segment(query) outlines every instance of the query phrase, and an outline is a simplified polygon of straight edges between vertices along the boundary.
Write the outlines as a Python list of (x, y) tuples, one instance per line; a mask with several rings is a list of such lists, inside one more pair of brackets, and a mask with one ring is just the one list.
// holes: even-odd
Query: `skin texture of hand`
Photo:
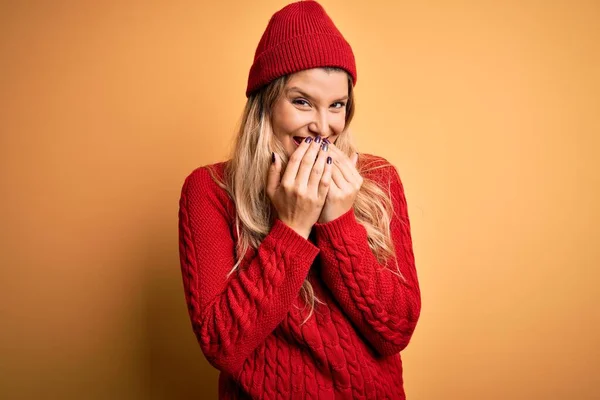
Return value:
[(351, 209), (354, 203), (357, 194), (362, 186), (363, 180), (356, 168), (359, 154), (355, 153), (349, 158), (332, 143), (330, 143), (329, 148), (333, 161), (332, 178), (323, 208), (317, 223), (325, 223), (334, 220)]
[(301, 236), (308, 238), (313, 225), (317, 222), (328, 192), (329, 185), (332, 181), (333, 164), (325, 163), (329, 153), (321, 147), (320, 141), (303, 141), (293, 153), (282, 176), (281, 171), (282, 167), (281, 161), (277, 155), (273, 154), (274, 158), (269, 171), (267, 186), (267, 193), (277, 213), (279, 219), (296, 231)]

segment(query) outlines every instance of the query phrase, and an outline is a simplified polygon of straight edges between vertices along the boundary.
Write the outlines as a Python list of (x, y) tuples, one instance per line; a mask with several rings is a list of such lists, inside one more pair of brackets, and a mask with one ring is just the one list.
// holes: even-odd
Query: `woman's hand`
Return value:
[(307, 239), (313, 226), (318, 219), (326, 199), (332, 179), (332, 164), (325, 163), (329, 152), (322, 149), (321, 144), (314, 141), (309, 142), (305, 140), (299, 145), (290, 158), (283, 176), (281, 176), (281, 160), (274, 154), (275, 160), (271, 165), (269, 172), (266, 191), (278, 215), (279, 219), (302, 236)]
[(333, 162), (332, 180), (322, 212), (318, 220), (319, 223), (325, 223), (334, 220), (348, 211), (352, 208), (356, 197), (363, 183), (363, 179), (358, 172), (356, 168), (359, 154), (355, 153), (349, 158), (331, 142), (329, 145)]

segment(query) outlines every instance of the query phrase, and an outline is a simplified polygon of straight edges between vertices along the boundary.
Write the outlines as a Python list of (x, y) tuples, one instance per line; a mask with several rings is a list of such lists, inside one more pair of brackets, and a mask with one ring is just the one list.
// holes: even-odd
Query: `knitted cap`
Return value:
[(255, 52), (254, 61), (249, 73), (246, 94), (247, 98), (251, 93), (281, 76), (296, 72), (301, 70), (319, 67), (338, 67), (344, 69), (350, 74), (355, 86), (357, 79), (355, 60), (351, 47), (336, 27), (321, 5), (317, 1), (310, 0), (296, 2), (286, 6), (274, 14), (271, 18)]

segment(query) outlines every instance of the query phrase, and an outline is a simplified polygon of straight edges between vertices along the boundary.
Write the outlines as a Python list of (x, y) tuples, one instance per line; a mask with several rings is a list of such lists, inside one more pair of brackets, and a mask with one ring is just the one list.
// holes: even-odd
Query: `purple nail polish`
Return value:
[(316, 139), (315, 137), (315, 142), (318, 143), (322, 142), (321, 141), (321, 137), (319, 135)]
[(331, 164), (332, 163), (332, 159), (331, 156), (328, 156), (327, 159), (327, 164)]
[(310, 143), (311, 143), (313, 139), (310, 137), (306, 137), (305, 142)]
[(324, 141), (323, 142), (321, 145), (321, 149), (324, 151), (327, 151), (328, 149), (328, 143)]
[(272, 163), (276, 162), (275, 161), (275, 155), (273, 151), (272, 153)]
[(324, 138), (323, 141), (324, 142), (328, 144), (332, 143), (326, 138)]

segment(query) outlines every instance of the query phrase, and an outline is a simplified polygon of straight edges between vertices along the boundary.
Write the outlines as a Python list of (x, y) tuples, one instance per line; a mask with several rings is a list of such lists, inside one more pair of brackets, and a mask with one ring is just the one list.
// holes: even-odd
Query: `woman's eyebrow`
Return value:
[[(314, 100), (314, 98), (308, 94), (303, 91), (299, 88), (295, 86), (293, 87), (288, 88), (288, 92), (292, 91), (296, 91), (297, 92), (303, 96), (311, 100)], [(337, 101), (346, 100), (350, 97), (347, 95), (344, 96), (339, 98), (334, 101)]]

